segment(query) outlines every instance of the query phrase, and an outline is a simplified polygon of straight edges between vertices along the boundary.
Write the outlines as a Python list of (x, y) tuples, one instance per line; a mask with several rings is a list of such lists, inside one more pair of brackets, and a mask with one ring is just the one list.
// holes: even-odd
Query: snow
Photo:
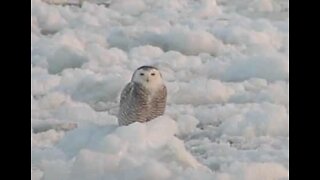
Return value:
[[(126, 179), (191, 180), (195, 179), (208, 180), (214, 179), (225, 180), (288, 179), (289, 139), (288, 102), (289, 75), (288, 62), (288, 0), (198, 0), (111, 0), (85, 0), (81, 1), (61, 0), (49, 0), (52, 4), (48, 4), (41, 0), (32, 0), (31, 28), (32, 32), (32, 95), (32, 180), (68, 180), (105, 179), (118, 180)], [(160, 69), (168, 89), (168, 100), (165, 114), (147, 123), (136, 123), (123, 127), (118, 127), (116, 115), (118, 111), (120, 93), (136, 68), (143, 65), (154, 65)], [(75, 4), (81, 3), (81, 6), (62, 6), (57, 4), (67, 2)]]
[[(220, 41), (211, 34), (205, 31), (197, 30), (195, 31), (185, 27), (181, 27), (177, 26), (163, 32), (151, 32), (147, 30), (136, 32), (135, 30), (127, 32), (124, 30), (113, 31), (107, 39), (111, 46), (120, 48), (125, 50), (130, 49), (136, 46), (141, 45), (150, 45), (154, 46), (159, 47), (164, 51), (168, 51), (172, 50), (177, 51), (183, 53), (187, 55), (196, 55), (202, 52), (212, 54), (217, 54), (222, 51), (223, 45)], [(133, 36), (133, 38), (128, 38), (128, 36)], [(197, 46), (193, 45), (197, 44)]]
[(121, 13), (132, 15), (137, 15), (141, 13), (146, 10), (147, 7), (146, 6), (143, 0), (129, 0), (131, 1), (123, 0), (120, 0), (116, 1), (112, 1), (110, 5), (110, 9), (117, 11)]

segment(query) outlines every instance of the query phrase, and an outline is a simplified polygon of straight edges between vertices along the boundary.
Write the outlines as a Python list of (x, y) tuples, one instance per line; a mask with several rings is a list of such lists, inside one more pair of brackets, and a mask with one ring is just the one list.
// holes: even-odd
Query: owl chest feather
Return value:
[(155, 89), (147, 89), (144, 87), (140, 87), (142, 88), (140, 92), (141, 94), (138, 96), (142, 97), (142, 101), (143, 110), (144, 112), (150, 114), (158, 114), (155, 112), (157, 108), (161, 108), (162, 107), (158, 104), (164, 103), (166, 102), (162, 102), (164, 99), (165, 98), (161, 96), (161, 88)]
[(128, 124), (135, 121), (144, 122), (148, 121), (157, 117), (163, 114), (164, 112), (166, 101), (166, 90), (164, 86), (157, 89), (148, 89), (144, 86), (140, 84), (132, 84), (130, 91), (128, 92), (126, 100), (123, 100), (120, 112), (120, 117), (122, 120), (121, 124)]

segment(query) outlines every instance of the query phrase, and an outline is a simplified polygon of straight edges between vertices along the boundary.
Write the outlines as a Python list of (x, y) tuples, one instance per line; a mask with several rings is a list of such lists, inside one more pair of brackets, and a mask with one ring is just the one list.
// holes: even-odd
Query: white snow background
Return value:
[[(281, 180), (288, 179), (288, 161), (289, 157), (288, 142), (288, 77), (288, 0), (111, 0), (103, 1), (110, 5), (98, 5), (96, 1), (84, 1), (81, 7), (48, 4), (38, 0), (32, 0), (32, 75), (32, 180), (211, 180)], [(118, 127), (116, 115), (118, 109), (120, 93), (136, 68), (143, 65), (155, 65), (160, 69), (168, 87), (168, 100), (165, 115), (145, 124), (135, 123), (125, 127)]]

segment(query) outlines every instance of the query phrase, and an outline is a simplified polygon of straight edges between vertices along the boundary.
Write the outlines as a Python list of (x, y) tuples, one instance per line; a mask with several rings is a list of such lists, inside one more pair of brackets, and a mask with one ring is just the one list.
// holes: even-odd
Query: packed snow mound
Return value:
[(195, 79), (189, 82), (183, 83), (177, 83), (178, 85), (176, 93), (173, 93), (173, 101), (177, 104), (204, 104), (217, 103), (226, 102), (228, 99), (233, 93), (233, 89), (229, 88), (219, 81), (217, 80), (212, 80), (202, 79), (198, 78), (200, 79)]
[(275, 179), (282, 180), (288, 180), (288, 174), (287, 170), (283, 167), (277, 164), (273, 163), (252, 163), (248, 164), (240, 163), (236, 163), (231, 167), (232, 175), (228, 174), (223, 174), (223, 173), (218, 175), (218, 179), (239, 180), (254, 180), (258, 179), (265, 180)]
[(115, 1), (112, 1), (109, 8), (125, 14), (136, 15), (140, 14), (141, 13), (146, 10), (147, 7), (144, 1), (142, 0), (133, 0), (129, 1), (123, 0), (119, 0)]
[[(57, 144), (55, 152), (59, 155), (56, 160), (48, 164), (47, 162), (38, 162), (45, 175), (45, 179), (53, 179), (59, 177), (59, 179), (151, 179), (173, 179), (187, 173), (192, 174), (202, 172), (209, 176), (212, 172), (196, 160), (186, 149), (183, 142), (174, 135), (178, 133), (177, 123), (169, 117), (161, 116), (147, 123), (134, 123), (128, 126), (117, 127), (112, 125), (104, 126), (88, 126), (79, 128), (67, 133)], [(46, 134), (40, 135), (35, 136), (36, 143), (38, 138), (44, 138)], [(52, 143), (59, 137), (59, 132), (56, 138), (53, 138)], [(54, 133), (54, 131), (48, 131), (47, 135)], [(56, 173), (46, 173), (50, 171)]]
[(127, 32), (122, 30), (115, 30), (108, 36), (107, 40), (110, 45), (114, 47), (118, 47), (122, 49), (127, 50), (132, 48), (136, 46), (146, 45), (150, 45), (155, 46), (160, 48), (164, 51), (177, 51), (187, 55), (197, 55), (201, 53), (206, 53), (216, 55), (222, 51), (224, 47), (223, 43), (219, 40), (212, 34), (208, 32), (199, 30), (191, 30), (184, 27), (174, 27), (162, 32), (156, 32), (144, 31), (135, 32), (136, 30), (131, 31)]
[[(283, 106), (275, 105), (267, 103), (263, 103), (260, 105), (255, 104), (247, 106), (242, 109), (241, 115), (232, 116), (221, 123), (220, 128), (220, 133), (226, 135), (234, 136), (238, 135), (245, 137), (250, 138), (258, 136), (288, 136), (288, 120), (287, 122), (288, 116), (286, 110)], [(247, 109), (250, 108), (250, 110)]]

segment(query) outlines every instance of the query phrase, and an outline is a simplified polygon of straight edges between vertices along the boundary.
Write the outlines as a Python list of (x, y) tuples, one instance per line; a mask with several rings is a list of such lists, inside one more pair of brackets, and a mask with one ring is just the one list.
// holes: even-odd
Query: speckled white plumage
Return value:
[(120, 103), (120, 107), (118, 115), (118, 119), (119, 125), (128, 125), (134, 122), (146, 122), (151, 120), (159, 116), (164, 114), (166, 104), (167, 90), (163, 80), (160, 72), (157, 68), (150, 66), (141, 66), (134, 72), (131, 81), (124, 88), (121, 93)]

